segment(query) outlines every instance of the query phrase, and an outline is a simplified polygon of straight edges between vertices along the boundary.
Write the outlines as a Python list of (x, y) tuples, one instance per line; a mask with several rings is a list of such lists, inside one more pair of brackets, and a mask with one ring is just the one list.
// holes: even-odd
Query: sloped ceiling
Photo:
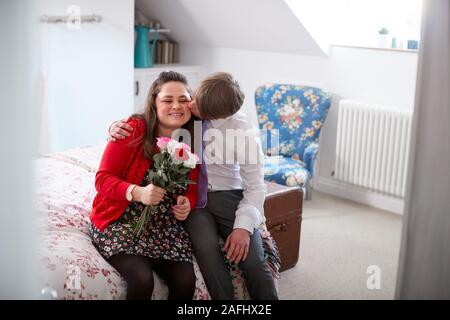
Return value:
[(149, 19), (159, 21), (163, 27), (171, 30), (170, 37), (176, 41), (183, 43), (205, 45), (228, 48), (287, 53), (320, 56), (326, 55), (283, 0), (136, 0), (136, 8)]

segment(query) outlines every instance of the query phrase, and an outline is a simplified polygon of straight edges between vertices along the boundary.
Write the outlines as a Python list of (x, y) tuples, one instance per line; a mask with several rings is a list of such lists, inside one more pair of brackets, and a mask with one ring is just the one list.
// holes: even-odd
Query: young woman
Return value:
[[(125, 139), (108, 143), (102, 158), (95, 182), (98, 193), (93, 203), (90, 232), (93, 243), (102, 255), (123, 277), (127, 283), (127, 299), (151, 299), (154, 284), (153, 270), (163, 278), (169, 287), (169, 299), (192, 299), (195, 287), (195, 278), (192, 262), (192, 249), (190, 240), (181, 223), (195, 206), (197, 199), (197, 188), (195, 183), (170, 194), (164, 190), (149, 183), (147, 171), (152, 167), (152, 156), (157, 152), (156, 138), (160, 136), (170, 137), (173, 131), (182, 127), (191, 128), (191, 114), (188, 105), (191, 100), (191, 94), (184, 76), (175, 72), (162, 72), (152, 85), (143, 114), (132, 115), (127, 123), (132, 129), (131, 135)], [(158, 205), (158, 213), (152, 215), (146, 228), (138, 237), (133, 234), (134, 228), (145, 205)], [(197, 168), (190, 171), (190, 179), (197, 182), (198, 172)]]

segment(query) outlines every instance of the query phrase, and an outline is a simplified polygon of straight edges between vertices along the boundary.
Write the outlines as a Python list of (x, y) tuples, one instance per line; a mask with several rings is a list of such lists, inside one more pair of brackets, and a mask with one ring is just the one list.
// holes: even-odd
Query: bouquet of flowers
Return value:
[[(173, 139), (165, 137), (157, 138), (157, 145), (160, 151), (153, 156), (154, 166), (154, 170), (149, 169), (149, 179), (153, 185), (163, 188), (168, 192), (172, 191), (178, 186), (184, 187), (189, 184), (195, 184), (195, 182), (188, 179), (188, 174), (196, 165), (199, 159), (195, 154), (191, 152), (190, 147)], [(144, 209), (134, 230), (134, 235), (139, 236), (146, 226), (149, 219), (152, 214), (156, 213), (158, 209), (158, 205), (147, 205)]]

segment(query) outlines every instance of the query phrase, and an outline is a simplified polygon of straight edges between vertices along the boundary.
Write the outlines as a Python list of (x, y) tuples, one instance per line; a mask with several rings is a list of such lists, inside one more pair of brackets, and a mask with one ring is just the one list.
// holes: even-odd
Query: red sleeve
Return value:
[(97, 192), (105, 197), (117, 200), (126, 200), (126, 191), (130, 183), (123, 180), (128, 169), (127, 166), (136, 146), (129, 146), (130, 142), (134, 140), (142, 134), (138, 128), (139, 120), (135, 119), (130, 119), (127, 123), (134, 128), (130, 135), (130, 136), (124, 139), (108, 143), (104, 151), (99, 168), (96, 174), (95, 184)]
[(198, 194), (198, 186), (197, 188), (199, 171), (198, 166), (199, 168), (198, 164), (195, 168), (190, 171), (189, 175), (189, 179), (194, 181), (197, 183), (188, 185), (188, 187), (185, 195), (189, 200), (191, 208), (191, 211), (195, 208), (197, 204)]

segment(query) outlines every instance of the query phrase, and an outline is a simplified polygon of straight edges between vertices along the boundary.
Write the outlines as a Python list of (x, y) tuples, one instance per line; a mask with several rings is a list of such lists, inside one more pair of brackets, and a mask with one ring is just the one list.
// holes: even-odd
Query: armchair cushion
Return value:
[(300, 160), (281, 156), (276, 157), (267, 157), (265, 163), (264, 171), (265, 175), (265, 180), (288, 186), (299, 186), (303, 187), (308, 179), (311, 177), (306, 167), (304, 162)]

